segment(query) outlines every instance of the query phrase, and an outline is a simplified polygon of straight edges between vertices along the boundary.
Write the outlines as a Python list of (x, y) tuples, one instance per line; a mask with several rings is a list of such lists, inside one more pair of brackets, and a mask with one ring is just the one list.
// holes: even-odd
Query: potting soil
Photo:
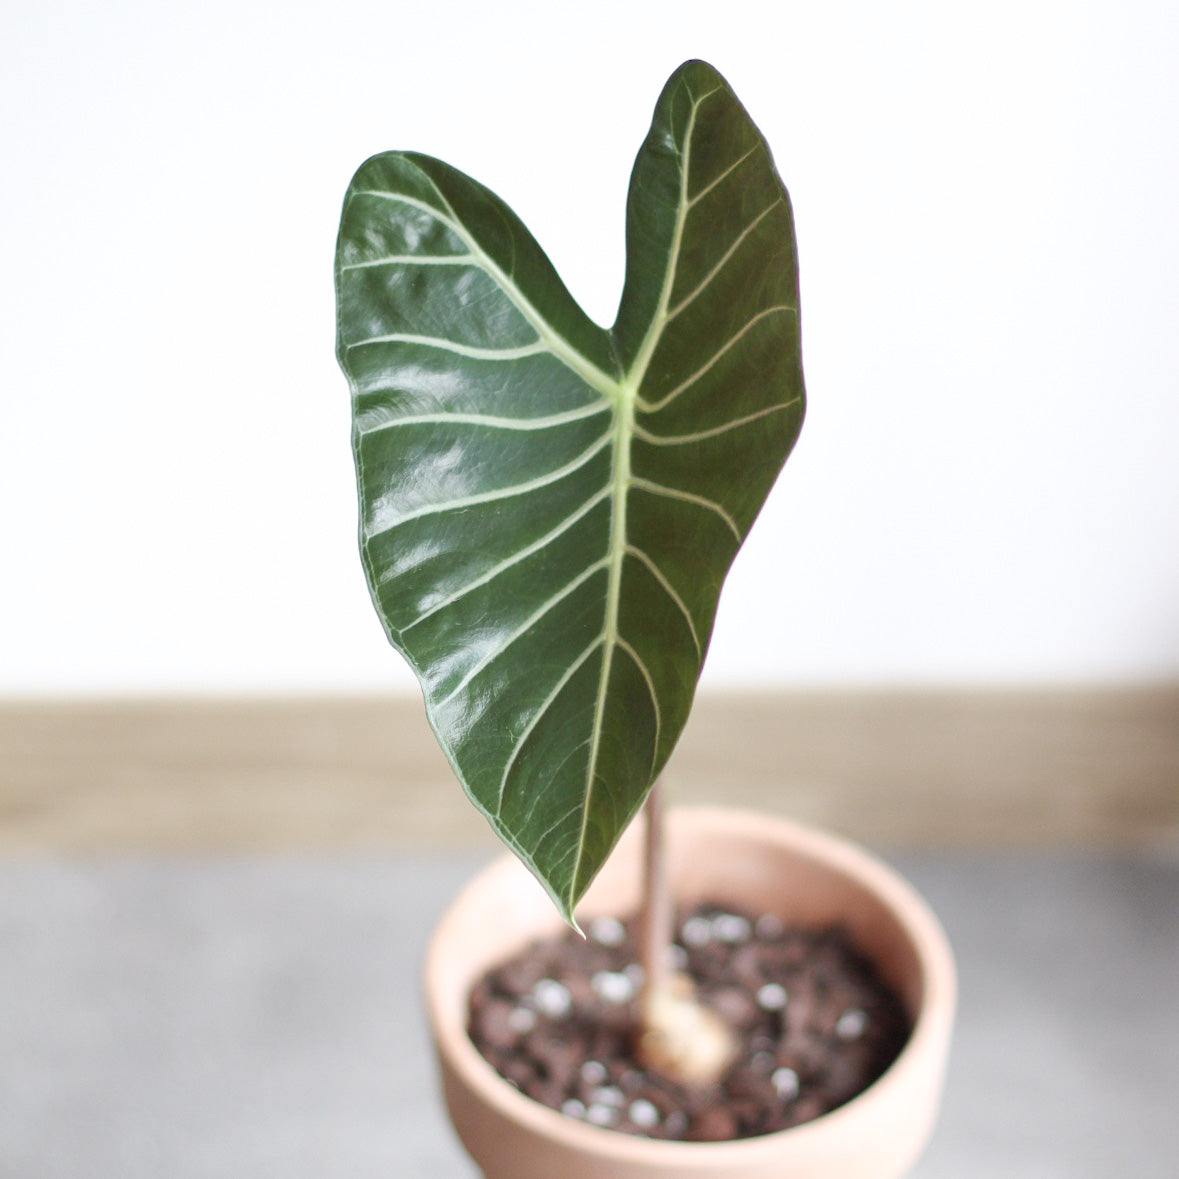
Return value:
[(716, 1010), (735, 1031), (740, 1045), (736, 1059), (718, 1083), (702, 1088), (685, 1087), (640, 1066), (634, 1051), (642, 970), (637, 964), (634, 922), (601, 916), (589, 923), (585, 940), (572, 933), (537, 942), (481, 979), (471, 993), (468, 1030), (474, 1044), (501, 1076), (534, 1100), (593, 1125), (647, 1137), (695, 1141), (728, 1140), (775, 1132), (811, 1120), (849, 1101), (879, 1078), (902, 1050), (911, 1027), (898, 997), (841, 928), (785, 929), (776, 917), (704, 904), (678, 916), (672, 966), (694, 980), (700, 1001)]

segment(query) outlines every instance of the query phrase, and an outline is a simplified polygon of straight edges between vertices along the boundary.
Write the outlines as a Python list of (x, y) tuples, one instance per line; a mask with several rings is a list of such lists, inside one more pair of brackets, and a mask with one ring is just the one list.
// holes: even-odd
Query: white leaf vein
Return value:
[(799, 404), (800, 398), (793, 398), (787, 402), (775, 404), (716, 426), (702, 430), (680, 435), (664, 435), (652, 433), (636, 423), (634, 430), (635, 436), (650, 444), (658, 446), (676, 446), (693, 444), (719, 436), (776, 413), (783, 412)]
[[(537, 848), (544, 846), (553, 833), (577, 814), (580, 807), (576, 804), (569, 807), (548, 825), (544, 830), (534, 837), (534, 844)], [(543, 796), (543, 792), (536, 791), (532, 805), (521, 821), (521, 826), (525, 826), (529, 822)], [(553, 862), (554, 866), (563, 862), (571, 853), (567, 850), (560, 859)]]
[(780, 196), (768, 206), (741, 231), (725, 253), (703, 278), (697, 286), (668, 311), (666, 318), (668, 322), (675, 318), (697, 298), (726, 266), (747, 239), (764, 219), (779, 205), (783, 203)]
[[(607, 412), (611, 407), (603, 401), (560, 413), (525, 418), (495, 415), (445, 412), (392, 417), (364, 427), (361, 432), (367, 437), (391, 429), (407, 426), (430, 425), (456, 425), (523, 432), (544, 430), (587, 419)], [(376, 416), (376, 411), (369, 411), (372, 416)]]
[(542, 537), (498, 562), (483, 574), (447, 596), (420, 614), (400, 631), (403, 635), (423, 621), (460, 600), (468, 594), (492, 581), (506, 571), (545, 548), (587, 515), (609, 495), (610, 487), (606, 486)]
[(488, 348), (463, 344), (446, 338), (402, 333), (391, 333), (358, 340), (346, 345), (346, 351), (365, 346), (392, 343), (425, 346), (453, 353), (470, 359), (494, 361), (512, 361), (548, 352), (549, 348), (540, 340), (513, 348)]
[(461, 266), (477, 265), (477, 261), (472, 254), (438, 255), (420, 254), (399, 254), (386, 256), (370, 260), (341, 265), (341, 271), (351, 271), (397, 265), (444, 266), (452, 265)]
[(366, 540), (371, 540), (392, 530), (412, 520), (426, 516), (459, 510), (469, 507), (527, 494), (557, 482), (584, 466), (609, 443), (612, 434), (608, 432), (568, 463), (533, 479), (506, 487), (449, 500), (426, 504), (419, 508), (402, 514), (395, 519), (365, 533)]
[(656, 401), (652, 402), (641, 397), (635, 398), (639, 407), (647, 412), (658, 412), (702, 378), (761, 321), (770, 315), (785, 313), (796, 313), (796, 309), (793, 305), (779, 304), (764, 309), (755, 315), (703, 364), (672, 390)]
[(762, 144), (758, 143), (744, 153), (733, 163), (726, 168), (693, 196), (688, 199), (688, 206), (691, 207), (695, 205), (722, 182), (742, 164), (756, 153)]
[(553, 354), (592, 388), (610, 398), (617, 397), (617, 382), (576, 348), (557, 331), (523, 293), (515, 282), (486, 252), (457, 214), (432, 177), (423, 172), (424, 178), (428, 181), (444, 207), (444, 211), (429, 203), (405, 194), (380, 190), (358, 190), (355, 195), (372, 196), (401, 202), (428, 213), (450, 229), (466, 244), (478, 266), (488, 274), (534, 329)]
[(626, 551), (638, 560), (648, 569), (683, 616), (689, 629), (698, 656), (702, 655), (702, 648), (691, 612), (676, 589), (656, 562), (644, 549), (629, 543)]
[(650, 671), (645, 662), (631, 644), (620, 635), (617, 639), (618, 648), (628, 655), (637, 667), (646, 684), (651, 700), (654, 712), (655, 724), (655, 734), (652, 749), (652, 770), (658, 753), (662, 727), (662, 716), (658, 695), (654, 681)]
[(632, 481), (632, 487), (662, 497), (695, 505), (708, 510), (720, 517), (730, 529), (739, 543), (742, 539), (740, 529), (731, 515), (723, 506), (705, 497), (680, 489), (670, 487), (642, 478), (635, 477)]
[(496, 808), (494, 814), (498, 818), (501, 812), (508, 780), (520, 751), (532, 733), (572, 678), (593, 653), (606, 640), (603, 632), (595, 638), (569, 666), (535, 711), (518, 738), (505, 764), (499, 788)]
[(595, 574), (607, 566), (608, 558), (593, 563), (549, 597), (531, 614), (501, 643), (478, 660), (463, 676), (456, 686), (437, 702), (441, 708), (464, 691), (477, 676), (494, 662), (517, 641), (531, 630), (542, 618)]

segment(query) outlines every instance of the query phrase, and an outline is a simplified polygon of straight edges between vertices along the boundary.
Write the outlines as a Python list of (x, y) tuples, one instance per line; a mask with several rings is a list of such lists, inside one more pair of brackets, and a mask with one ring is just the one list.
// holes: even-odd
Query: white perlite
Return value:
[(755, 927), (757, 936), (764, 940), (774, 940), (783, 933), (783, 923), (775, 914), (764, 914), (758, 917)]
[(626, 936), (624, 924), (614, 916), (597, 916), (589, 924), (589, 937), (600, 945), (608, 947), (616, 947), (622, 945)]
[(524, 1034), (532, 1030), (536, 1023), (536, 1017), (533, 1011), (524, 1007), (515, 1007), (509, 1014), (507, 1020), (509, 1027), (514, 1031), (520, 1034)]
[(784, 1099), (792, 1099), (798, 1095), (800, 1084), (798, 1074), (791, 1068), (783, 1067), (775, 1070), (771, 1076), (771, 1081), (778, 1096)]
[(591, 1124), (603, 1127), (611, 1127), (619, 1121), (619, 1112), (616, 1108), (600, 1105), (592, 1105), (586, 1110), (585, 1120)]
[(737, 944), (748, 940), (752, 931), (750, 923), (745, 917), (730, 913), (720, 913), (715, 916), (711, 923), (713, 936), (719, 941), (729, 944)]
[(622, 1089), (613, 1085), (607, 1085), (596, 1088), (590, 1095), (591, 1104), (607, 1106), (618, 1109), (624, 1104), (625, 1099)]
[(572, 1005), (570, 993), (562, 983), (551, 979), (540, 979), (533, 988), (533, 1001), (538, 1011), (551, 1018), (558, 1019), (568, 1014)]
[(643, 1129), (649, 1129), (655, 1127), (659, 1121), (659, 1115), (657, 1107), (651, 1101), (641, 1098), (632, 1102), (628, 1110), (628, 1115), (631, 1122), (636, 1126)]
[(626, 973), (620, 972), (601, 971), (593, 975), (591, 982), (594, 991), (603, 1002), (614, 1004), (628, 1003), (636, 994), (636, 985)]
[(860, 1038), (868, 1027), (868, 1016), (863, 1010), (856, 1008), (850, 1008), (842, 1013), (837, 1022), (835, 1028), (836, 1034), (842, 1039), (848, 1041)]
[(698, 947), (707, 944), (712, 938), (712, 924), (707, 917), (700, 916), (694, 916), (689, 918), (684, 922), (681, 933), (681, 937), (685, 946), (692, 947)]
[(788, 1000), (788, 993), (780, 983), (768, 983), (759, 988), (757, 995), (757, 1003), (765, 1011), (777, 1011), (784, 1008)]

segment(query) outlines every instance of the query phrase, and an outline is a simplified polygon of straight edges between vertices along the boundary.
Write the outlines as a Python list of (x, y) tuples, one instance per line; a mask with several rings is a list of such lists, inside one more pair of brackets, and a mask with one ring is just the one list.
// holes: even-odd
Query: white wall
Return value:
[(490, 3), (486, 0), (156, 3), (17, 0), (0, 20), (0, 692), (325, 689), (412, 685), (372, 616), (356, 555), (346, 386), (333, 361), (332, 251), (339, 204), (352, 171), (368, 153), (391, 148), (429, 150), (484, 180), (518, 209), (593, 315), (609, 323), (621, 281), (623, 204), (630, 167), (664, 78), (687, 56), (705, 56), (725, 73), (767, 135), (796, 204), (803, 272), (803, 325), (811, 409), (801, 443), (729, 583), (707, 673), (712, 682), (910, 682), (1179, 676), (1179, 12), (1171, 0), (1044, 4), (698, 2)]

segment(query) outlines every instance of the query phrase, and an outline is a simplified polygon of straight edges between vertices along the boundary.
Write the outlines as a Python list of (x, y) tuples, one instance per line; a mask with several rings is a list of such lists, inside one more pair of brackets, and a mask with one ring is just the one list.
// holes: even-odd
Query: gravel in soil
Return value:
[(689, 1089), (639, 1066), (634, 1051), (642, 970), (637, 964), (634, 922), (599, 916), (590, 923), (584, 941), (570, 932), (535, 943), (482, 978), (470, 995), (468, 1031), (477, 1049), (501, 1075), (529, 1097), (590, 1124), (654, 1138), (696, 1141), (730, 1140), (766, 1134), (806, 1122), (847, 1102), (879, 1078), (903, 1048), (911, 1028), (900, 1000), (839, 926), (810, 929), (784, 928), (777, 918), (705, 903), (678, 916), (673, 966), (693, 978), (700, 1001), (716, 1010), (737, 1033), (741, 1051), (718, 1084)]

